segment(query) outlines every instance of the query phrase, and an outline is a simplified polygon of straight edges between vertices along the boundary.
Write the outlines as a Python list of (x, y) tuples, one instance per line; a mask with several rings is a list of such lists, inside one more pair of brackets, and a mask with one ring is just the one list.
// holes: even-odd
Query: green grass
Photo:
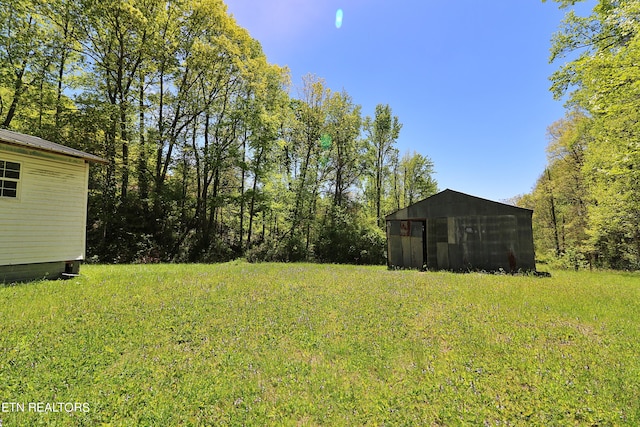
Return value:
[[(82, 266), (82, 277), (67, 281), (41, 282), (0, 288), (0, 399), (5, 403), (22, 402), (26, 411), (0, 412), (3, 427), (42, 425), (147, 425), (151, 426), (210, 425), (640, 425), (640, 275), (605, 272), (554, 272), (552, 278), (388, 271), (384, 268), (301, 264), (251, 264), (236, 262), (218, 265)], [(37, 402), (87, 402), (90, 411), (32, 412), (27, 404)]]

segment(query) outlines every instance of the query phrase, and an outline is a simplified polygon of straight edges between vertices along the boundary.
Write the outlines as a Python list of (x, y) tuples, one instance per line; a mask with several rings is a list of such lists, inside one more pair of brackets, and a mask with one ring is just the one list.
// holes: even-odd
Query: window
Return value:
[(0, 160), (0, 197), (13, 198), (17, 198), (18, 192), (18, 184), (20, 177), (20, 164), (18, 163)]

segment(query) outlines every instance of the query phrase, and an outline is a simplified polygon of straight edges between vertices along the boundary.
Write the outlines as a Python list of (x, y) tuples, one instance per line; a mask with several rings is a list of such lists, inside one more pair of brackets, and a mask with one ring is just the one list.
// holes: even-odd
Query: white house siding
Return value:
[(87, 187), (89, 166), (84, 160), (0, 144), (0, 159), (21, 164), (17, 199), (0, 197), (0, 265), (11, 265), (80, 260), (84, 259), (86, 240)]

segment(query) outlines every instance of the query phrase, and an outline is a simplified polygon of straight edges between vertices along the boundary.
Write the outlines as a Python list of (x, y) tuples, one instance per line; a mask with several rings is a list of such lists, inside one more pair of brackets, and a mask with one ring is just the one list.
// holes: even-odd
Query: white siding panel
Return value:
[(5, 265), (73, 260), (80, 260), (84, 258), (86, 239), (86, 225), (88, 165), (82, 160), (48, 154), (42, 156), (24, 155), (17, 153), (15, 149), (4, 152), (0, 144), (0, 159), (21, 163), (18, 199), (0, 198), (0, 265)]

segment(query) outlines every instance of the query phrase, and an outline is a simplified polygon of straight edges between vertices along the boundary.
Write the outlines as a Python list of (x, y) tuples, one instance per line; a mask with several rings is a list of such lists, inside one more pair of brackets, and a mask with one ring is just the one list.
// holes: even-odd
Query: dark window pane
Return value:
[(17, 193), (18, 181), (20, 178), (20, 170), (21, 166), (20, 163), (5, 161), (0, 161), (0, 178), (8, 178), (6, 179), (0, 179), (0, 197), (6, 197), (17, 198)]
[(16, 198), (17, 196), (17, 182), (13, 181), (10, 181), (0, 180), (0, 197), (9, 197)]
[(20, 169), (21, 165), (18, 163), (5, 161), (0, 161), (0, 178), (4, 178), (19, 179), (20, 177)]

